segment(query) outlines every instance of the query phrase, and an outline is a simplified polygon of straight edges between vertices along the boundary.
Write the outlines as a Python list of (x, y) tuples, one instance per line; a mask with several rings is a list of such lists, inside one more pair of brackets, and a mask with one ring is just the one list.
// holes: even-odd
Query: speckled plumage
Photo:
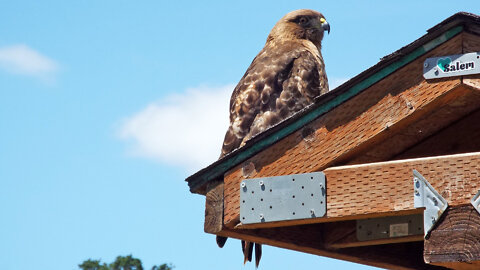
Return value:
[[(230, 125), (226, 133), (221, 153), (220, 158), (239, 147), (243, 146), (248, 140), (311, 104), (317, 96), (328, 92), (328, 83), (323, 59), (321, 53), (321, 43), (325, 30), (331, 30), (322, 13), (304, 9), (291, 12), (280, 19), (271, 31), (264, 47), (255, 58), (234, 90), (230, 102)], [(261, 245), (242, 241), (242, 249), (244, 253), (244, 263), (252, 260), (252, 250), (255, 245), (255, 260), (257, 268), (262, 252)], [(228, 238), (217, 236), (217, 244), (222, 248)]]
[(320, 20), (324, 18), (322, 14), (311, 10), (297, 10), (287, 14), (274, 26), (267, 39), (265, 46), (254, 59), (244, 75), (233, 91), (230, 103), (230, 125), (226, 133), (221, 153), (222, 157), (235, 149), (244, 145), (248, 140), (292, 115), (312, 103), (317, 96), (328, 92), (328, 83), (323, 59), (320, 51), (324, 29)]

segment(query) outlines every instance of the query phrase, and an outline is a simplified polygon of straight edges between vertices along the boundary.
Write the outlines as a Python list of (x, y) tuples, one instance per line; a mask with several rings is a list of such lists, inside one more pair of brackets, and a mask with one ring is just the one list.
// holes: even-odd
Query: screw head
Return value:
[(426, 61), (424, 64), (425, 69), (427, 66), (428, 68), (428, 63)]
[(262, 186), (264, 185), (264, 182), (263, 181), (259, 181), (259, 185)]
[(243, 182), (242, 181), (241, 186), (242, 188), (246, 187), (246, 184)]

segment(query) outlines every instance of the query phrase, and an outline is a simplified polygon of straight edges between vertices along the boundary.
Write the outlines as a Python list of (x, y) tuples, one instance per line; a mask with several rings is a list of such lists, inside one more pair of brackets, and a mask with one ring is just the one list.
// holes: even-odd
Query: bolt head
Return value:
[(243, 181), (241, 184), (242, 189), (244, 187), (246, 187), (246, 185)]

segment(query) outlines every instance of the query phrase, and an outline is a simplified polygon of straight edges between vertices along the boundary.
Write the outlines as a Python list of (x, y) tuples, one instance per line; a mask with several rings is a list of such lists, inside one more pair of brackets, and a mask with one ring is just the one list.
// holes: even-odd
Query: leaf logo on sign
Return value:
[(446, 69), (450, 64), (452, 62), (450, 58), (448, 57), (446, 58), (442, 58), (438, 59), (437, 64), (439, 68), (443, 71), (447, 70)]

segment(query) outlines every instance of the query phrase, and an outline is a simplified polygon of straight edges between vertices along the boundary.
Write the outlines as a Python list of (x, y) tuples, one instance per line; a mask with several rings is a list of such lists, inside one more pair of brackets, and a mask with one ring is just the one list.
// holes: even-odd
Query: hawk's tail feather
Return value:
[(253, 249), (253, 243), (251, 242), (243, 241), (242, 239), (242, 250), (244, 254), (244, 265), (247, 261), (251, 262), (252, 261)]
[(257, 243), (255, 243), (255, 267), (258, 268), (261, 259), (262, 253), (262, 248), (261, 244)]
[(229, 237), (218, 236), (217, 234), (216, 238), (216, 242), (217, 244), (220, 248), (224, 248), (223, 247), (225, 244), (228, 238)]

